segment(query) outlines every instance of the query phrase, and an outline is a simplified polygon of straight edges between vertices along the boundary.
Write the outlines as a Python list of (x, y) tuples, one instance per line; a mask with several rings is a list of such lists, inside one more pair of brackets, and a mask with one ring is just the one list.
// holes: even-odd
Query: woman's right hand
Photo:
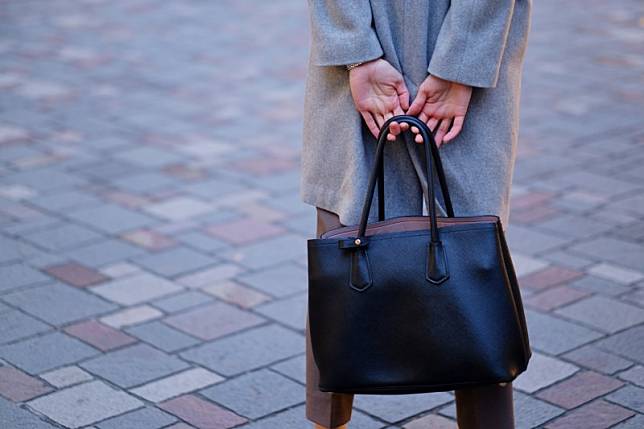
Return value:
[[(352, 96), (357, 110), (361, 114), (374, 137), (378, 137), (380, 129), (386, 120), (395, 115), (402, 115), (409, 107), (409, 93), (402, 76), (390, 63), (383, 59), (376, 59), (357, 66), (349, 71), (349, 79)], [(392, 122), (389, 128), (388, 140), (393, 141), (400, 132), (408, 129), (408, 124)]]

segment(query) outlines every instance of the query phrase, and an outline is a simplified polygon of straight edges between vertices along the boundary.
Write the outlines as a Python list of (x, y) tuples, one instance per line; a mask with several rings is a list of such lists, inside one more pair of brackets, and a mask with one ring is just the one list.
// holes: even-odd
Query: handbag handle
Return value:
[[(438, 178), (448, 217), (455, 217), (452, 205), (441, 160), (438, 149), (435, 143), (433, 141), (430, 146), (431, 152), (436, 168)], [(384, 154), (381, 161), (378, 166), (378, 176), (377, 180), (378, 186), (378, 220), (382, 221), (386, 219), (385, 212), (384, 171)], [(382, 137), (384, 130), (388, 130), (388, 127), (382, 126), (378, 141)], [(405, 115), (399, 115), (398, 118)]]
[(376, 181), (378, 175), (385, 176), (382, 173), (382, 166), (384, 155), (384, 147), (387, 141), (386, 136), (388, 132), (388, 128), (391, 122), (404, 122), (412, 126), (416, 126), (423, 138), (426, 158), (426, 168), (428, 181), (429, 203), (428, 211), (429, 215), (432, 242), (438, 242), (438, 234), (433, 171), (434, 164), (436, 163), (437, 175), (441, 184), (441, 190), (450, 217), (454, 217), (453, 209), (437, 147), (431, 131), (425, 123), (414, 116), (406, 115), (398, 115), (390, 118), (382, 125), (379, 137), (373, 166), (370, 174), (366, 196), (363, 204), (358, 233), (358, 238), (364, 238), (365, 234), (369, 212), (371, 208)]
[[(367, 193), (363, 204), (358, 233), (357, 237), (342, 239), (338, 242), (338, 246), (343, 249), (352, 249), (350, 276), (351, 287), (359, 291), (364, 291), (372, 284), (371, 271), (366, 250), (369, 240), (365, 233), (369, 214), (374, 194), (377, 177), (382, 168), (384, 149), (389, 126), (392, 121), (403, 122), (418, 128), (424, 142), (428, 183), (429, 203), (430, 241), (427, 245), (426, 279), (437, 286), (450, 278), (444, 246), (440, 240), (437, 220), (433, 173), (434, 164), (440, 162), (436, 144), (431, 131), (425, 123), (415, 117), (408, 115), (398, 115), (390, 118), (382, 126), (378, 141), (374, 163), (370, 174)], [(441, 185), (443, 196), (451, 216), (454, 217), (450, 198), (447, 189), (444, 173), (442, 167), (437, 171)]]

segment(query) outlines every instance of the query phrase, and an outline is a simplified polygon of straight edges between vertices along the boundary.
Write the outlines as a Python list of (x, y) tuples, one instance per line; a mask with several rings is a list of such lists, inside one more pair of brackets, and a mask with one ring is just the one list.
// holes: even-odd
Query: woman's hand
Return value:
[[(365, 63), (350, 70), (349, 77), (351, 92), (356, 107), (364, 119), (370, 131), (377, 139), (380, 129), (385, 121), (395, 115), (404, 114), (405, 110), (409, 108), (409, 93), (402, 76), (390, 63), (383, 59), (377, 59)], [(389, 128), (388, 140), (393, 141), (400, 132), (408, 129), (408, 124), (392, 122)]]
[[(431, 130), (435, 131), (434, 135), (438, 148), (444, 142), (448, 142), (457, 136), (462, 129), (472, 92), (472, 87), (446, 80), (430, 75), (420, 85), (415, 99), (406, 113), (418, 117), (421, 121), (425, 122)], [(424, 143), (417, 127), (412, 127), (412, 132), (416, 133), (415, 142)], [(434, 129), (439, 123), (438, 130)]]

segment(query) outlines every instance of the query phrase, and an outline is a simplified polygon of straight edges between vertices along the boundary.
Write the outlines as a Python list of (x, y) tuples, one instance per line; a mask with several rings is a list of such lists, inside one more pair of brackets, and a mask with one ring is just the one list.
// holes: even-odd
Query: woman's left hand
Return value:
[[(456, 137), (462, 129), (472, 93), (472, 87), (455, 82), (442, 79), (430, 74), (419, 87), (417, 96), (405, 114), (416, 116), (428, 125), (431, 130), (435, 131), (434, 137), (439, 148), (443, 142), (448, 142)], [(415, 142), (424, 143), (417, 127), (412, 127), (412, 132), (416, 133)]]

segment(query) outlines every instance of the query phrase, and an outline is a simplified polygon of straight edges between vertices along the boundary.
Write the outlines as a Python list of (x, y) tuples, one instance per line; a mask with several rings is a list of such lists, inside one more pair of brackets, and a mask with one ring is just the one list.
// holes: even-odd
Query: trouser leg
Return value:
[(455, 390), (457, 416), (457, 420), (459, 429), (485, 429), (489, 428), (502, 429), (514, 429), (514, 416), (512, 383), (508, 383), (504, 385), (494, 384), (471, 388)]
[[(325, 392), (320, 391), (318, 387), (319, 379), (319, 370), (312, 356), (308, 316), (307, 314), (306, 327), (306, 418), (324, 427), (331, 428), (345, 424), (350, 420), (351, 416), (353, 401), (353, 394)], [(320, 208), (316, 208), (317, 216), (317, 229), (316, 234), (318, 237), (324, 232), (337, 227), (342, 226), (337, 215), (329, 211)]]

